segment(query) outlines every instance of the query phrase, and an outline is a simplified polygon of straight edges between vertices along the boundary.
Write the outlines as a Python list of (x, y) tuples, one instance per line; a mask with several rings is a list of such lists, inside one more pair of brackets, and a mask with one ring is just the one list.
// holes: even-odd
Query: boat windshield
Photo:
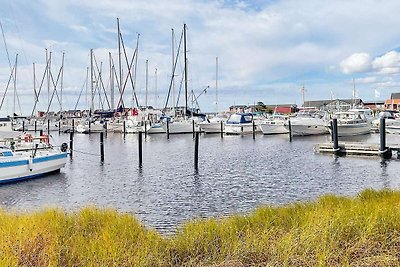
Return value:
[(252, 117), (249, 113), (248, 115), (232, 114), (228, 120), (227, 123), (235, 124), (244, 123), (248, 123), (252, 122)]

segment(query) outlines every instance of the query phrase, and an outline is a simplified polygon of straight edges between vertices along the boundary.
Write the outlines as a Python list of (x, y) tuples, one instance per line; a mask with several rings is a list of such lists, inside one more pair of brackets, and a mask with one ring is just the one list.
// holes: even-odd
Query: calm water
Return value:
[[(0, 202), (3, 207), (20, 210), (28, 210), (46, 207), (63, 207), (69, 211), (91, 204), (102, 207), (112, 207), (125, 212), (132, 212), (147, 225), (164, 232), (171, 231), (183, 221), (199, 217), (218, 216), (240, 212), (247, 212), (263, 204), (275, 205), (297, 201), (310, 200), (327, 193), (333, 193), (341, 195), (354, 195), (366, 188), (400, 188), (400, 161), (396, 160), (383, 161), (379, 158), (343, 157), (339, 158), (314, 153), (313, 148), (316, 143), (328, 141), (329, 136), (295, 138), (291, 144), (286, 136), (269, 136), (257, 135), (254, 141), (251, 136), (226, 136), (222, 139), (217, 135), (202, 135), (200, 141), (199, 171), (195, 172), (193, 166), (193, 153), (194, 143), (191, 135), (172, 135), (168, 141), (165, 135), (157, 135), (149, 136), (143, 145), (143, 167), (139, 169), (137, 154), (137, 135), (128, 135), (124, 138), (119, 134), (108, 134), (105, 139), (105, 162), (101, 165), (99, 157), (99, 134), (83, 135), (76, 134), (74, 140), (74, 157), (67, 164), (61, 173), (34, 180), (0, 186)], [(372, 134), (367, 136), (352, 138), (351, 141), (379, 142), (379, 135)], [(52, 144), (67, 143), (70, 135), (54, 133)], [(387, 143), (400, 143), (400, 136), (388, 135)]]

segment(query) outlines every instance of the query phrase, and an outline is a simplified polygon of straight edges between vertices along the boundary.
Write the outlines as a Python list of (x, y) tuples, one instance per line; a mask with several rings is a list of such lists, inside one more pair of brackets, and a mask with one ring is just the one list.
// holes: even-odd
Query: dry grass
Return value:
[(366, 190), (355, 198), (325, 196), (312, 203), (294, 204), (281, 207), (261, 207), (247, 216), (235, 215), (226, 218), (198, 220), (186, 223), (172, 236), (165, 237), (155, 231), (147, 229), (129, 214), (122, 214), (112, 210), (102, 210), (92, 207), (85, 208), (76, 213), (67, 213), (61, 210), (51, 209), (25, 214), (0, 211), (0, 266), (211, 266), (216, 267), (263, 266), (400, 266), (400, 192)]

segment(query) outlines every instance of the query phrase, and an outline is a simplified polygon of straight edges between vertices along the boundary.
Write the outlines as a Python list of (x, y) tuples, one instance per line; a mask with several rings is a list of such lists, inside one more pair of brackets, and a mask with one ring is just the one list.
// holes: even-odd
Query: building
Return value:
[(398, 110), (400, 107), (400, 93), (392, 93), (390, 99), (387, 99), (385, 102), (385, 108), (387, 109), (391, 109)]
[(369, 108), (374, 111), (379, 110), (381, 110), (385, 108), (385, 101), (367, 101), (369, 102), (364, 102), (364, 106), (365, 108)]
[(364, 107), (364, 102), (360, 99), (338, 99), (334, 100), (323, 100), (307, 101), (306, 100), (302, 107), (309, 107), (330, 112), (346, 111), (354, 107)]
[(284, 114), (289, 114), (297, 112), (297, 105), (295, 104), (279, 104), (275, 105), (266, 105), (264, 106), (265, 108), (266, 109), (272, 113), (274, 112)]

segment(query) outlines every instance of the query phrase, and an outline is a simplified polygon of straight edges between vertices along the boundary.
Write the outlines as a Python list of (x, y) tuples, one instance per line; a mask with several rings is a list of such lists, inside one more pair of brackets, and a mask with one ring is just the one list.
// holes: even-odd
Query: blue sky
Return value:
[[(305, 84), (307, 100), (338, 98), (351, 98), (354, 78), (358, 96), (367, 101), (389, 98), (391, 92), (399, 92), (400, 53), (395, 49), (399, 47), (400, 37), (398, 33), (400, 2), (364, 0), (326, 2), (317, 0), (251, 1), (191, 1), (120, 0), (72, 1), (53, 0), (43, 1), (2, 0), (0, 15), (11, 60), (15, 61), (15, 53), (19, 54), (17, 74), (17, 87), (22, 113), (26, 114), (32, 112), (33, 92), (33, 79), (32, 62), (36, 64), (37, 85), (42, 77), (45, 63), (45, 48), (52, 52), (52, 74), (57, 75), (61, 62), (61, 55), (65, 51), (65, 67), (63, 109), (73, 109), (86, 76), (90, 48), (94, 49), (97, 60), (103, 62), (103, 72), (108, 74), (108, 53), (111, 52), (116, 63), (117, 55), (116, 18), (120, 17), (123, 36), (130, 58), (135, 47), (137, 34), (140, 33), (137, 82), (139, 101), (144, 105), (145, 77), (145, 60), (149, 59), (149, 104), (160, 106), (164, 103), (171, 75), (171, 28), (175, 29), (177, 39), (185, 22), (188, 26), (189, 89), (199, 93), (208, 85), (209, 91), (198, 99), (203, 111), (215, 111), (215, 57), (219, 62), (218, 90), (220, 110), (224, 110), (233, 104), (249, 104), (259, 101), (269, 104), (290, 103), (302, 104), (300, 87)], [(4, 93), (10, 71), (4, 43), (0, 43), (0, 97)], [(0, 115), (12, 112), (13, 95), (10, 88)], [(43, 88), (38, 107), (43, 110), (47, 108), (47, 88)], [(131, 102), (132, 89), (127, 87), (124, 101), (128, 106)], [(84, 95), (78, 104), (79, 108), (87, 107)], [(55, 101), (50, 109), (59, 110), (59, 104)], [(110, 78), (104, 73), (103, 79), (106, 84)], [(380, 98), (375, 98), (375, 90), (380, 91)], [(155, 80), (155, 68), (157, 68), (157, 91)], [(178, 72), (177, 83), (182, 76)]]

